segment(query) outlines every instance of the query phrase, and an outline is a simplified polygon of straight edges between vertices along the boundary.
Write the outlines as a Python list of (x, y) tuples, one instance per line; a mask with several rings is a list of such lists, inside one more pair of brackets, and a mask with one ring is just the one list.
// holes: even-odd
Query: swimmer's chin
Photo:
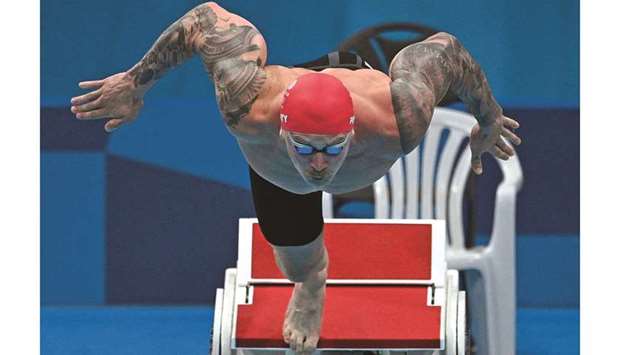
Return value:
[(333, 175), (329, 176), (317, 177), (310, 175), (302, 175), (303, 179), (309, 184), (315, 187), (321, 187), (326, 186), (330, 183), (333, 178)]

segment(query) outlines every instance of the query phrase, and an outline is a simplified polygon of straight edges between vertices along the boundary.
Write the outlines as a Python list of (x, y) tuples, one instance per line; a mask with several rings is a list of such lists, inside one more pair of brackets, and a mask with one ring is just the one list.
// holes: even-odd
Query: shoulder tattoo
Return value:
[(252, 105), (258, 96), (266, 80), (266, 75), (259, 58), (252, 60), (245, 57), (257, 57), (246, 54), (259, 51), (260, 47), (252, 42), (255, 36), (260, 36), (259, 32), (251, 26), (232, 23), (225, 25), (218, 24), (218, 18), (215, 12), (208, 6), (203, 6), (196, 9), (195, 14), (196, 21), (200, 26), (203, 37), (195, 51), (201, 56), (204, 65), (214, 83), (218, 104), (228, 126), (235, 127), (249, 112)]

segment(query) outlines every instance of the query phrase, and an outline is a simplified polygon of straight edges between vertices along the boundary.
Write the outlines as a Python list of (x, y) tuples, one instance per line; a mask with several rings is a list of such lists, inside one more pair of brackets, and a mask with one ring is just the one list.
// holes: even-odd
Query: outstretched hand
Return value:
[(475, 174), (480, 175), (483, 171), (481, 155), (486, 152), (490, 153), (499, 159), (507, 160), (515, 154), (513, 147), (505, 142), (504, 137), (513, 145), (517, 145), (521, 144), (521, 139), (513, 131), (520, 127), (517, 121), (503, 115), (488, 126), (481, 126), (477, 124), (472, 128), (470, 136), (470, 146), (472, 154), (471, 167)]
[(100, 80), (79, 82), (79, 87), (83, 89), (90, 89), (91, 91), (83, 95), (75, 97), (71, 99), (71, 110), (76, 116), (76, 118), (85, 120), (98, 119), (108, 119), (104, 128), (107, 132), (111, 132), (122, 125), (135, 119), (143, 105), (143, 93), (139, 92), (130, 76), (126, 73), (122, 72)]

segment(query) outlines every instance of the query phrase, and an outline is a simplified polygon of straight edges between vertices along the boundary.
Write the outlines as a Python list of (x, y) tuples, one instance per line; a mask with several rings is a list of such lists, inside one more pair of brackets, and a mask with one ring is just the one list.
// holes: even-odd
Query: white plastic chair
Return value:
[[(479, 246), (468, 250), (465, 245), (462, 204), (466, 183), (470, 170), (471, 152), (468, 145), (463, 150), (459, 149), (477, 121), (472, 115), (459, 111), (443, 108), (436, 108), (429, 128), (425, 136), (422, 149), (418, 148), (394, 163), (388, 174), (373, 184), (375, 203), (375, 218), (447, 219), (449, 242), (447, 254), (448, 268), (453, 269), (478, 271), (480, 278), (467, 279), (468, 306), (472, 330), (482, 336), (476, 339), (477, 355), (514, 355), (516, 351), (516, 262), (515, 251), (516, 195), (522, 184), (522, 172), (519, 160), (516, 155), (507, 161), (497, 160), (503, 176), (496, 192), (495, 209), (490, 243), (486, 246)], [(323, 193), (323, 209), (325, 218), (333, 218), (332, 195)], [(450, 133), (440, 150), (441, 135), (445, 129)]]

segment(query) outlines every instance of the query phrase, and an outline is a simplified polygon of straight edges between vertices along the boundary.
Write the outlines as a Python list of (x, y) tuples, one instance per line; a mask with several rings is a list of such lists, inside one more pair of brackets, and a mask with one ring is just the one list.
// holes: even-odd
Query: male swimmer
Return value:
[(214, 2), (207, 2), (194, 8), (167, 28), (141, 60), (129, 70), (100, 80), (80, 82), (80, 87), (92, 91), (72, 99), (72, 111), (78, 119), (106, 119), (105, 130), (110, 132), (136, 119), (143, 104), (143, 96), (167, 71), (198, 54), (213, 82), (219, 108), (229, 131), (236, 139), (250, 167), (251, 184), (256, 213), (263, 233), (272, 246), (276, 262), (283, 274), (295, 284), (282, 327), (284, 341), (297, 353), (310, 353), (316, 348), (319, 337), (325, 293), (328, 259), (323, 239), (322, 192), (341, 193), (356, 190), (371, 184), (385, 174), (397, 159), (413, 150), (421, 141), (430, 123), (434, 108), (448, 92), (456, 94), (479, 121), (470, 134), (471, 166), (476, 175), (483, 172), (481, 156), (485, 151), (504, 161), (515, 153), (504, 139), (518, 146), (522, 141), (513, 131), (520, 126), (516, 121), (503, 115), (502, 109), (495, 100), (482, 70), (454, 36), (441, 32), (422, 42), (403, 48), (391, 62), (389, 75), (359, 66), (354, 70), (346, 65), (318, 70), (266, 64), (267, 46), (260, 32), (247, 20), (224, 9)]

